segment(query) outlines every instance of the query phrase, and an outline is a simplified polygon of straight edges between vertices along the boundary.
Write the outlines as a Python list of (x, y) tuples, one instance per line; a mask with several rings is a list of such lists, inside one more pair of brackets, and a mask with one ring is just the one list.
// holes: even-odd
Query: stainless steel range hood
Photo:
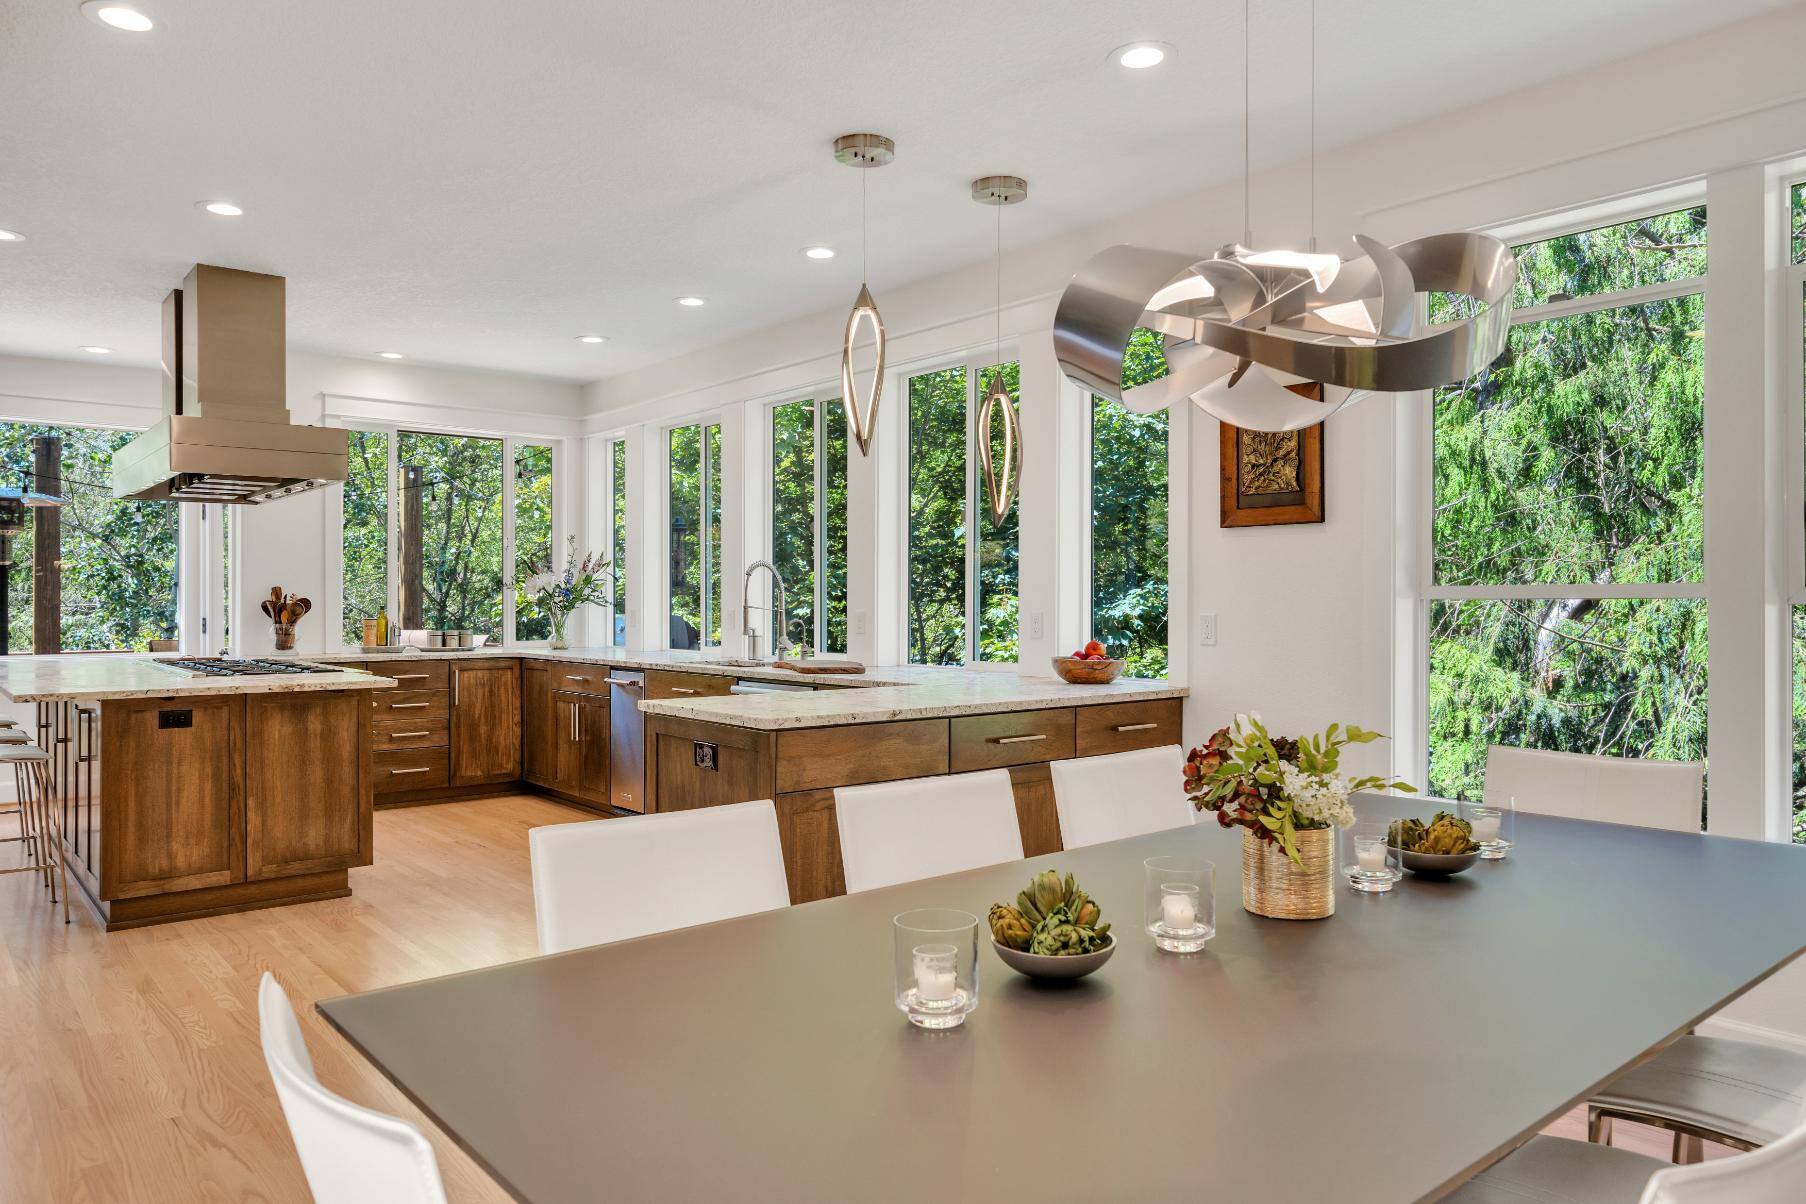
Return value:
[(112, 484), (114, 495), (128, 499), (256, 504), (347, 478), (347, 434), (341, 429), (293, 425), (286, 403), (285, 324), (285, 280), (281, 277), (197, 264), (163, 302), (163, 418), (113, 455)]

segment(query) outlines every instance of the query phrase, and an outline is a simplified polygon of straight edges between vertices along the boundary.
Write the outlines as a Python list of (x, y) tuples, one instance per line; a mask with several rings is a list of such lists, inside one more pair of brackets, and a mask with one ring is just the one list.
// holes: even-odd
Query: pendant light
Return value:
[[(1139, 413), (1152, 413), (1186, 398), (1224, 423), (1250, 430), (1286, 432), (1319, 423), (1342, 407), (1370, 395), (1426, 390), (1465, 379), (1498, 359), (1506, 346), (1518, 265), (1508, 246), (1487, 234), (1435, 234), (1391, 246), (1358, 234), (1353, 241), (1363, 254), (1347, 261), (1315, 251), (1315, 1), (1311, 0), (1310, 250), (1253, 249), (1249, 144), (1251, 57), (1246, 40), (1249, 6), (1244, 0), (1244, 116), (1243, 239), (1204, 257), (1122, 244), (1098, 252), (1077, 272), (1061, 296), (1053, 328), (1056, 358), (1076, 382)], [(1138, 326), (1164, 333), (1168, 375), (1135, 388), (1122, 388), (1123, 356)], [(1466, 318), (1419, 330), (1415, 322), (1417, 292), (1456, 292), (1480, 302)]]
[[(1003, 381), (1001, 323), (1001, 215), (1004, 207), (1026, 200), (1027, 184), (1020, 177), (996, 175), (973, 180), (970, 194), (974, 201), (996, 208), (996, 354), (991, 384), (982, 400), (976, 425), (979, 462), (992, 524), (1002, 525), (1015, 502), (1019, 472), (1020, 424), (1016, 408)], [(992, 447), (995, 421), (1002, 416), (1002, 455), (1000, 464), (994, 457)]]
[[(885, 370), (886, 335), (882, 319), (870, 292), (866, 277), (867, 218), (866, 213), (866, 178), (861, 175), (861, 285), (844, 327), (842, 355), (842, 402), (849, 430), (862, 455), (869, 455)], [(870, 133), (852, 133), (837, 138), (834, 143), (834, 156), (839, 163), (864, 170), (882, 167), (894, 160), (894, 142), (887, 136)], [(861, 325), (870, 323), (874, 337), (875, 358), (869, 394), (862, 399), (858, 395), (853, 364), (855, 344)]]

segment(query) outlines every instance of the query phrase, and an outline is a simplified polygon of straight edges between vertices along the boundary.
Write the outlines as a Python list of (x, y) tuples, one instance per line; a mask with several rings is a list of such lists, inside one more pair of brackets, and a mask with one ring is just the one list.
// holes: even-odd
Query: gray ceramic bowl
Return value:
[(1466, 854), (1444, 855), (1415, 852), (1400, 849), (1403, 867), (1423, 877), (1446, 877), (1463, 872), (1480, 859), (1479, 849)]
[(1107, 962), (1116, 948), (1115, 934), (1107, 934), (1110, 938), (1110, 944), (1094, 953), (1077, 955), (1041, 955), (1013, 949), (993, 941), (993, 947), (1006, 965), (1031, 978), (1044, 979), (1076, 979), (1089, 975)]

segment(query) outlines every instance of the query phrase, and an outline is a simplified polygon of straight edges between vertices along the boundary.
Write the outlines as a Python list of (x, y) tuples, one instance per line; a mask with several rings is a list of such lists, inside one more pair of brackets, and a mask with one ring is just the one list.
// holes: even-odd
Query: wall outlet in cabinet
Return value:
[(694, 741), (693, 746), (694, 767), (711, 771), (718, 771), (719, 767), (718, 761), (719, 751), (717, 744), (698, 741)]
[(164, 709), (158, 711), (158, 730), (177, 729), (191, 729), (193, 725), (193, 713), (191, 709)]

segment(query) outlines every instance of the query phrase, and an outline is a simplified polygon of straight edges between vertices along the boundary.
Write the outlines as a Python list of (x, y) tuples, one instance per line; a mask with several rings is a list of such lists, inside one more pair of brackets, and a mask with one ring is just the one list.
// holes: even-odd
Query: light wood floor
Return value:
[[(323, 1084), (352, 1100), (414, 1121), (433, 1141), (452, 1201), (502, 1201), (505, 1194), (314, 1013), (315, 1000), (532, 956), (535, 942), (526, 833), (530, 827), (589, 818), (586, 814), (535, 798), (512, 797), (379, 812), (375, 819), (376, 865), (353, 872), (354, 897), (104, 935), (85, 911), (67, 929), (42, 901), (30, 874), (0, 880), (0, 1201), (180, 1204), (203, 1201), (304, 1201), (309, 1197), (262, 1057), (257, 1033), (256, 984), (265, 968), (274, 972), (291, 995)], [(1621, 1123), (1617, 1144), (1666, 1158), (1665, 1136)], [(1584, 1114), (1577, 1111), (1549, 1130), (1583, 1139)], [(0, 845), (0, 866), (17, 856), (17, 845)]]

